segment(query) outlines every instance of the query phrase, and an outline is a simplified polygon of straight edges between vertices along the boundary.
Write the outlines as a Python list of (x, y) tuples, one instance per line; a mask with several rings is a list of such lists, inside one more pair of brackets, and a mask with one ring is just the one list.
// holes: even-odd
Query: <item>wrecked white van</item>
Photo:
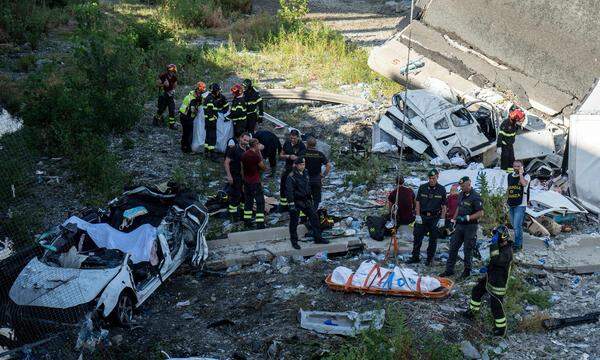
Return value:
[(468, 161), (474, 158), (483, 158), (483, 154), (487, 152), (493, 153), (496, 148), (497, 129), (499, 125), (500, 117), (494, 107), (483, 100), (475, 101), (465, 104), (454, 104), (443, 98), (426, 90), (411, 90), (393, 95), (392, 104), (380, 118), (379, 122), (373, 127), (373, 145), (383, 141), (400, 146), (401, 142), (418, 154), (426, 154), (433, 158), (438, 157), (449, 162), (451, 158), (458, 156)]

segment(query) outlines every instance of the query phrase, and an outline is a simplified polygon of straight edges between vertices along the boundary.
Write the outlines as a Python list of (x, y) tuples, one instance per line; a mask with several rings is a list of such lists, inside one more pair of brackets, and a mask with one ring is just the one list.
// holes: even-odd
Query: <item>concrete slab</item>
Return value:
[(554, 271), (567, 272), (579, 274), (590, 273), (600, 271), (600, 235), (590, 235), (584, 234), (574, 235), (556, 242), (556, 245), (546, 246), (543, 239), (524, 234), (524, 251), (516, 256), (517, 263), (526, 266)]

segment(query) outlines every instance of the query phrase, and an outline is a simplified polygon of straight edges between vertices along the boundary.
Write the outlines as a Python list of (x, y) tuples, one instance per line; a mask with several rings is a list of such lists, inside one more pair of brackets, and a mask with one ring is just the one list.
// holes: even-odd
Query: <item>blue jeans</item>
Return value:
[(527, 206), (516, 206), (509, 208), (509, 213), (510, 221), (514, 230), (515, 236), (515, 241), (514, 243), (515, 247), (521, 248), (523, 240), (523, 225), (526, 207)]

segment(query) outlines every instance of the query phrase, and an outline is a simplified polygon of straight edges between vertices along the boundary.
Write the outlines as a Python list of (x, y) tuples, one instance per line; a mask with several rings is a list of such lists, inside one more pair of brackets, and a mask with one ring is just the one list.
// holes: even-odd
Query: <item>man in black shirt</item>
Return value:
[(270, 172), (274, 177), (276, 168), (277, 161), (277, 157), (281, 153), (282, 147), (281, 143), (278, 137), (273, 132), (266, 130), (260, 130), (255, 133), (253, 137), (259, 140), (259, 141), (264, 147), (261, 151), (263, 158), (267, 158), (269, 161), (270, 168)]
[(445, 277), (453, 275), (459, 249), (464, 242), (464, 270), (461, 279), (470, 276), (472, 265), (472, 252), (476, 245), (476, 237), (479, 219), (483, 217), (483, 202), (480, 196), (471, 186), (471, 180), (466, 176), (459, 179), (459, 184), (461, 188), (461, 193), (459, 197), (459, 204), (456, 212), (451, 221), (456, 224), (455, 231), (451, 240), (450, 249), (445, 271), (440, 276)]
[[(314, 137), (310, 137), (307, 141), (307, 149), (304, 155), (306, 165), (306, 169), (308, 173), (314, 208), (317, 210), (321, 201), (321, 196), (322, 182), (323, 178), (328, 176), (331, 169), (330, 162), (324, 154), (316, 149), (317, 142)], [(322, 174), (322, 166), (325, 166), (325, 172)]]
[(253, 134), (255, 132), (257, 123), (261, 123), (264, 114), (263, 101), (261, 96), (259, 92), (254, 88), (251, 80), (246, 78), (243, 82), (244, 92), (244, 99), (246, 106), (246, 112), (247, 116), (246, 123), (246, 129), (249, 133)]
[(418, 263), (420, 260), (420, 250), (424, 236), (429, 233), (429, 242), (427, 250), (427, 254), (426, 265), (431, 266), (437, 247), (437, 239), (439, 235), (439, 228), (445, 227), (446, 203), (446, 191), (444, 187), (438, 183), (439, 172), (435, 169), (428, 171), (428, 183), (424, 184), (420, 186), (417, 193), (415, 210), (414, 241), (412, 256), (408, 263)]
[(205, 156), (215, 159), (215, 150), (217, 139), (217, 125), (218, 113), (227, 113), (229, 105), (226, 99), (222, 94), (220, 85), (214, 82), (210, 87), (210, 93), (205, 97), (204, 102), (205, 128), (206, 133), (204, 146)]
[(280, 209), (283, 211), (287, 211), (288, 205), (288, 201), (285, 190), (287, 177), (293, 171), (293, 164), (296, 159), (303, 156), (306, 150), (304, 143), (301, 141), (299, 131), (295, 129), (291, 129), (289, 136), (289, 140), (285, 141), (282, 151), (279, 158), (285, 160), (285, 167), (282, 173), (280, 184)]
[(294, 160), (293, 171), (286, 179), (286, 195), (289, 200), (290, 223), (289, 225), (290, 237), (293, 248), (299, 250), (297, 227), (299, 220), (300, 212), (303, 212), (308, 218), (307, 226), (310, 234), (314, 237), (314, 242), (318, 244), (327, 244), (329, 241), (322, 239), (318, 216), (311, 199), (311, 194), (308, 175), (305, 169), (305, 162), (303, 158), (299, 157)]
[(242, 190), (243, 184), (241, 168), (241, 157), (246, 150), (251, 136), (247, 133), (242, 133), (239, 137), (237, 143), (227, 147), (226, 151), (226, 155), (224, 163), (228, 183), (230, 186), (228, 211), (232, 221), (237, 221), (239, 218), (239, 214), (242, 210), (241, 206)]

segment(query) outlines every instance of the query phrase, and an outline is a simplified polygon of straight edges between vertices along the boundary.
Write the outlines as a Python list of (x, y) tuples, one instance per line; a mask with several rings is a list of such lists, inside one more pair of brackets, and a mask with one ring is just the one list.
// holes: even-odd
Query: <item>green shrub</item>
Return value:
[(372, 155), (367, 158), (350, 156), (345, 156), (346, 160), (340, 164), (340, 168), (355, 169), (354, 172), (346, 176), (344, 180), (346, 186), (351, 182), (354, 186), (365, 185), (369, 188), (371, 188), (377, 184), (377, 180), (380, 175), (390, 170), (390, 164), (387, 160), (376, 155)]
[(31, 1), (9, 0), (0, 0), (0, 27), (8, 36), (11, 41), (17, 44), (29, 43), (33, 49), (36, 49), (43, 35), (51, 28), (67, 21), (66, 13), (60, 8), (50, 8)]
[(162, 23), (155, 19), (151, 19), (143, 22), (134, 22), (130, 25), (129, 32), (134, 37), (135, 45), (138, 47), (146, 50), (156, 43), (173, 37), (173, 33)]
[(19, 80), (12, 79), (4, 75), (0, 75), (0, 106), (4, 107), (8, 111), (13, 115), (17, 115), (20, 109), (21, 105), (23, 101), (23, 94), (24, 88), (23, 81)]
[(484, 215), (483, 219), (481, 222), (482, 229), (485, 234), (491, 234), (492, 230), (498, 225), (507, 223), (507, 217), (505, 208), (506, 198), (504, 194), (499, 192), (494, 189), (491, 189), (488, 181), (484, 173), (480, 173), (477, 180), (480, 185), (480, 194), (483, 201)]
[(279, 0), (280, 8), (278, 11), (278, 16), (284, 27), (294, 29), (300, 28), (303, 24), (304, 18), (308, 12), (308, 0)]
[(266, 42), (272, 38), (278, 31), (280, 25), (277, 18), (263, 14), (255, 15), (235, 21), (228, 30), (231, 35), (233, 42), (249, 49), (258, 50)]
[(104, 24), (104, 17), (101, 9), (97, 2), (87, 2), (85, 3), (79, 4), (72, 6), (73, 14), (77, 22), (79, 29), (85, 32), (87, 32), (98, 29)]
[(20, 57), (17, 61), (17, 69), (23, 72), (28, 72), (35, 69), (36, 57), (34, 54), (28, 54)]
[(225, 26), (226, 20), (222, 10), (218, 3), (212, 0), (164, 0), (162, 7), (162, 11), (165, 17), (170, 21), (172, 25), (181, 28), (191, 28), (196, 27), (215, 28)]

